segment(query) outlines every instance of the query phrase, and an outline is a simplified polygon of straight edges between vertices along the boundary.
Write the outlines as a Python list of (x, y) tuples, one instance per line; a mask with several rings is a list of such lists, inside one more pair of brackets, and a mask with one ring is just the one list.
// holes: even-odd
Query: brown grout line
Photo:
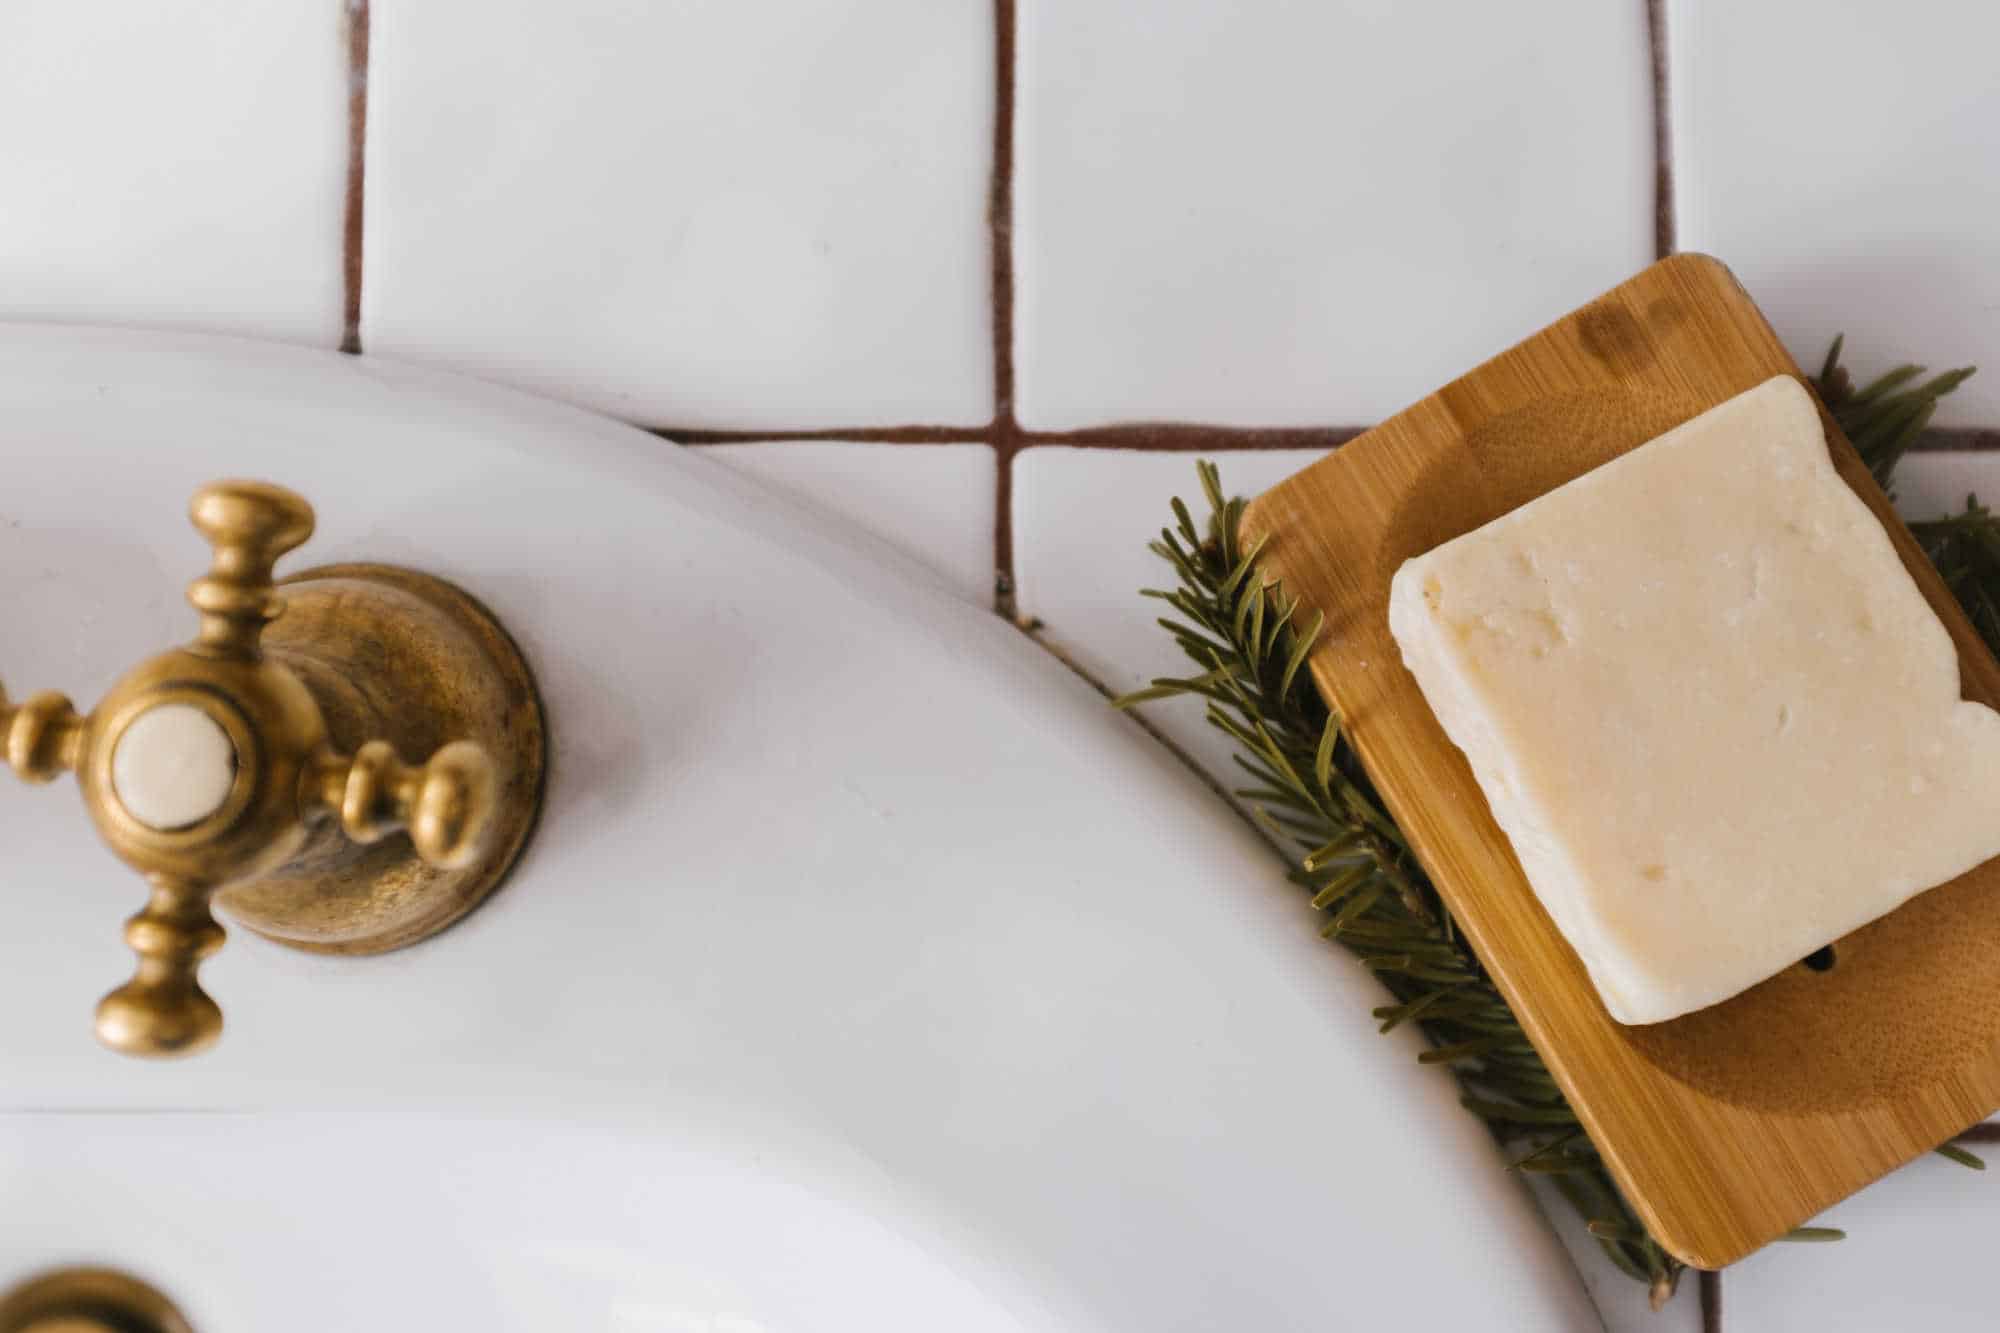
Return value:
[(1700, 1270), (1698, 1276), (1698, 1285), (1703, 1333), (1723, 1333), (1722, 1273), (1716, 1271)]
[(1982, 452), (2000, 450), (2000, 428), (1955, 428), (1935, 428), (1926, 430), (1913, 447), (1912, 452)]
[(343, 335), (339, 350), (352, 355), (360, 353), (360, 314), (363, 268), (363, 220), (370, 23), (369, 0), (347, 0), (349, 153), (343, 223)]
[(1014, 482), (1014, 452), (996, 444), (994, 613), (1017, 624), (1021, 623), (1015, 578), (1013, 534)]
[[(987, 443), (995, 450), (994, 611), (1011, 621), (1017, 619), (1013, 532), (1014, 458), (1024, 449), (1047, 446), (1165, 452), (1223, 452), (1254, 449), (1328, 449), (1353, 440), (1365, 427), (1240, 428), (1181, 423), (1132, 423), (1067, 431), (1024, 431), (1016, 415), (1015, 317), (1016, 285), (1013, 244), (1019, 0), (995, 0), (995, 106), (987, 220), (990, 260), (991, 341), (995, 413), (986, 428), (923, 426), (832, 428), (772, 432), (657, 427), (652, 433), (688, 445), (829, 440), (890, 444)], [(1645, 0), (1653, 86), (1653, 134), (1655, 157), (1655, 249), (1662, 258), (1676, 248), (1665, 0)], [(350, 339), (358, 314), (360, 249), (359, 216), (361, 126), (365, 123), (366, 0), (350, 0), (359, 16), (357, 47), (363, 79), (355, 100), (356, 172), (350, 187)], [(2000, 430), (1951, 430), (1930, 433), (1918, 449), (2000, 449)], [(1704, 1274), (1704, 1310), (1710, 1287)], [(1719, 1309), (1719, 1279), (1714, 1288)]]
[(990, 266), (991, 342), (995, 412), (989, 438), (996, 451), (996, 498), (994, 536), (994, 612), (1011, 620), (1016, 617), (1013, 514), (1013, 457), (1023, 444), (1015, 410), (1015, 282), (1013, 239), (1015, 163), (1015, 114), (1018, 20), (1017, 0), (995, 0), (995, 96), (988, 222)]
[[(1062, 431), (1030, 430), (1013, 423), (972, 426), (821, 427), (793, 430), (718, 429), (663, 426), (645, 428), (652, 434), (685, 445), (835, 441), (908, 445), (986, 443), (1010, 458), (1027, 449), (1049, 447), (1156, 452), (1230, 452), (1252, 450), (1329, 449), (1346, 444), (1372, 428), (1365, 426), (1246, 427), (1184, 422), (1121, 423)], [(2000, 451), (2000, 427), (1952, 427), (1928, 429), (1910, 451), (1918, 453), (1972, 453)]]
[(647, 428), (650, 433), (679, 444), (697, 446), (718, 444), (832, 441), (911, 445), (938, 444), (990, 443), (991, 431), (988, 427), (906, 426), (891, 427), (823, 428), (764, 431), (741, 429), (685, 428), (664, 426)]
[(1063, 431), (1028, 430), (1011, 423), (974, 427), (928, 425), (811, 428), (788, 430), (723, 429), (667, 426), (647, 427), (650, 434), (684, 445), (834, 441), (909, 445), (987, 443), (1009, 457), (1029, 448), (1056, 446), (1109, 450), (1180, 452), (1334, 448), (1351, 440), (1369, 428), (1358, 426), (1322, 427), (1236, 427), (1195, 423), (1157, 422), (1120, 424)]
[(1124, 424), (1067, 431), (1017, 431), (1018, 448), (1061, 446), (1113, 450), (1139, 450), (1153, 452), (1181, 452), (1298, 449), (1329, 449), (1347, 443), (1365, 431), (1367, 427), (1235, 427), (1186, 423), (1153, 422)]
[(1014, 381), (1013, 347), (1014, 285), (1012, 242), (1014, 154), (1013, 117), (1017, 19), (1016, 0), (995, 0), (995, 108), (987, 217), (990, 263), (991, 340), (995, 413), (991, 424), (982, 428), (913, 425), (896, 427), (832, 428), (769, 432), (666, 427), (650, 428), (653, 434), (684, 445), (831, 440), (910, 445), (984, 442), (995, 450), (994, 611), (1011, 620), (1015, 615), (1012, 514), (1012, 457), (1025, 443), (1013, 411)]
[(1667, 48), (1667, 0), (1645, 0), (1652, 75), (1653, 146), (1655, 159), (1654, 241), (1656, 258), (1663, 258), (1675, 252), (1677, 245), (1677, 228), (1672, 147), (1669, 66)]
[(1012, 241), (1015, 161), (1014, 121), (1017, 26), (1016, 0), (996, 0), (996, 91), (988, 217), (991, 269), (992, 341), (996, 429), (1017, 430), (1014, 409), (1014, 322), (1015, 282)]

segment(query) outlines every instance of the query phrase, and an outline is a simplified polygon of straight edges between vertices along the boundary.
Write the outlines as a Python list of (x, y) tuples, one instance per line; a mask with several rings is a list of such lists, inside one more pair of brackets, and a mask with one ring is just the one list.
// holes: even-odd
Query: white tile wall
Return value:
[(343, 319), (342, 236), (348, 157), (346, 12), (336, 0), (204, 0), (198, 4), (162, 4), (139, 0), (10, 0), (0, 7), (0, 318), (124, 324), (210, 331), (329, 346), (340, 343)]
[(1931, 518), (1963, 511), (1968, 497), (1976, 495), (1982, 504), (2000, 509), (2000, 451), (1941, 451), (1909, 454), (1898, 468), (1893, 489), (1900, 511), (1910, 518)]
[(1828, 1211), (1815, 1223), (1845, 1229), (1848, 1238), (1835, 1243), (1771, 1245), (1726, 1272), (1726, 1327), (1751, 1333), (1871, 1333), (1890, 1330), (1929, 1333), (1985, 1333), (1995, 1327), (1997, 1309), (1990, 1264), (1993, 1237), (2000, 1222), (2000, 1183), (1991, 1171), (1979, 1174), (1934, 1156), (1919, 1160)]
[(2000, 7), (1957, 0), (1905, 0), (1895, 4), (1840, 0), (1668, 0), (1673, 147), (1680, 246), (1713, 253), (1730, 264), (1802, 361), (1817, 363), (1834, 333), (1847, 330), (1851, 350), (1860, 360), (1983, 361), (1989, 369), (1940, 407), (1939, 424), (2000, 425), (2000, 179), (2000, 78), (1994, 74)]
[(1362, 424), (1388, 415), (1641, 268), (1654, 257), (1650, 69), (1643, 3), (1555, 0), (1436, 7), (1393, 0), (1255, 0), (1249, 3), (1134, 4), (1129, 0), (1021, 0), (1017, 186), (1019, 415), (1033, 428), (1064, 428), (1127, 419), (1176, 419), (1238, 424)]
[(362, 343), (371, 352), (446, 364), (658, 426), (764, 428), (983, 423), (992, 415), (987, 204), (994, 91), (993, 15), (988, 0), (705, 0), (649, 5), (614, 0), (489, 4), (465, 0), (380, 0), (373, 13)]
[(994, 451), (986, 445), (916, 445), (805, 441), (701, 446), (703, 455), (759, 479), (772, 489), (876, 535), (970, 601), (989, 605), (994, 597), (996, 467)]

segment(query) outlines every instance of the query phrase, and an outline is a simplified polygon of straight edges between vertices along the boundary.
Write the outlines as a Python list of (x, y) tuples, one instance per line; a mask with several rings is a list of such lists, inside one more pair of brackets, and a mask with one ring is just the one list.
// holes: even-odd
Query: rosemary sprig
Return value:
[(1952, 517), (1913, 523), (1911, 528), (1986, 642), (2000, 653), (2000, 520), (1973, 495), (1967, 495), (1965, 511)]
[[(1182, 500), (1173, 500), (1173, 522), (1150, 547), (1176, 571), (1177, 587), (1145, 590), (1173, 612), (1158, 622), (1198, 667), (1192, 676), (1161, 679), (1116, 701), (1121, 709), (1180, 695), (1204, 699), (1209, 722), (1233, 738), (1245, 784), (1236, 791), (1287, 855), (1289, 874), (1328, 918), (1321, 934), (1343, 945), (1383, 982), (1391, 1001), (1373, 1010), (1381, 1032), (1414, 1022), (1430, 1043), (1420, 1061), (1445, 1066), (1460, 1085), (1462, 1105), (1482, 1119), (1511, 1156), (1510, 1169), (1546, 1177), (1573, 1208), (1610, 1263), (1647, 1286), (1656, 1309), (1672, 1295), (1684, 1267), (1653, 1240), (1618, 1191), (1581, 1125), (1401, 835), (1303, 666), (1323, 629), (1323, 616), (1307, 616), (1282, 586), (1258, 573), (1259, 546), (1241, 549), (1238, 535), (1244, 500), (1226, 496), (1213, 463), (1196, 464), (1209, 513), (1200, 525)], [(1857, 391), (1841, 363), (1838, 338), (1816, 383), (1830, 409), (1885, 486), (1943, 397), (1972, 373), (1969, 368), (1922, 380), (1923, 369), (1905, 365)], [(1990, 643), (2000, 650), (2000, 521), (1970, 498), (1965, 514), (1916, 526), (1919, 537)], [(1787, 1239), (1838, 1239), (1830, 1228), (1802, 1228)], [(1951, 1160), (1980, 1165), (1970, 1153), (1950, 1147)]]
[(1938, 402), (1975, 373), (1975, 367), (1957, 368), (1921, 381), (1926, 368), (1911, 364), (1900, 365), (1857, 391), (1840, 358), (1844, 343), (1844, 335), (1835, 337), (1814, 387), (1884, 489), (1892, 490), (1893, 472), (1929, 424)]

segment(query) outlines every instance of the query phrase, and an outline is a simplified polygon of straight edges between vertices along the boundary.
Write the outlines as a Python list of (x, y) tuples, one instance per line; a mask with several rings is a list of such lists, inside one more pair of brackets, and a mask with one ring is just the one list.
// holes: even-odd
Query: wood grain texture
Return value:
[[(1253, 502), (1244, 516), (1245, 540), (1267, 537), (1264, 572), (1327, 616), (1327, 635), (1311, 660), (1313, 673), (1394, 815), (1642, 1219), (1667, 1249), (1702, 1269), (1727, 1265), (2000, 1107), (2000, 860), (1983, 865), (1840, 941), (1831, 971), (1795, 967), (1727, 1002), (1664, 1024), (1627, 1028), (1611, 1020), (1577, 959), (1535, 897), (1461, 754), (1448, 740), (1401, 659), (1386, 622), (1390, 579), (1400, 564), (1592, 469), (1778, 373), (1805, 379), (1730, 271), (1708, 256), (1679, 255), (1662, 262), (1390, 420)], [(1878, 516), (1957, 645), (1966, 697), (2000, 704), (2000, 669), (1856, 453), (1821, 407), (1836, 468)]]

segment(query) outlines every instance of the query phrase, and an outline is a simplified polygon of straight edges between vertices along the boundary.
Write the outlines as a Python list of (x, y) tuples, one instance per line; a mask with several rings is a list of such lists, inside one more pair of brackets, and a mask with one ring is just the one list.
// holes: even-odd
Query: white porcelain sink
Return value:
[(690, 452), (579, 412), (431, 373), (267, 345), (22, 327), (0, 331), (0, 674), (11, 692), (63, 688), (86, 706), (122, 669), (191, 631), (181, 592), (205, 555), (182, 515), (193, 487), (218, 475), (256, 475), (301, 490), (320, 510), (320, 535), (292, 566), (356, 558), (406, 563), (462, 582), (508, 622), (541, 675), (556, 747), (544, 825), (512, 882), (470, 920), (421, 948), (367, 961), (312, 958), (237, 934), (204, 973), (230, 1024), (215, 1052), (170, 1066), (121, 1060), (91, 1042), (92, 1004), (131, 967), (119, 930), (142, 890), (95, 840), (72, 787), (0, 787), (0, 886), (13, 925), (0, 993), (0, 1280), (77, 1258), (134, 1267), (178, 1296), (202, 1333), (284, 1329), (1256, 1329), (1409, 1326), (1547, 1330), (1597, 1326), (1568, 1262), (1449, 1085), (1366, 1021), (1372, 983), (1317, 937), (1314, 917), (1228, 810), (1022, 637), (936, 588), (869, 538), (823, 527)]
[(957, 1254), (815, 1186), (816, 1182), (681, 1130), (669, 1135), (639, 1127), (433, 1116), (269, 1113), (160, 1116), (43, 1116), (20, 1119), (0, 1145), (10, 1204), (0, 1219), (0, 1252), (114, 1256), (157, 1277), (202, 1329), (595, 1329), (697, 1333), (869, 1326), (889, 1301), (904, 1326), (977, 1332), (1021, 1327)]

